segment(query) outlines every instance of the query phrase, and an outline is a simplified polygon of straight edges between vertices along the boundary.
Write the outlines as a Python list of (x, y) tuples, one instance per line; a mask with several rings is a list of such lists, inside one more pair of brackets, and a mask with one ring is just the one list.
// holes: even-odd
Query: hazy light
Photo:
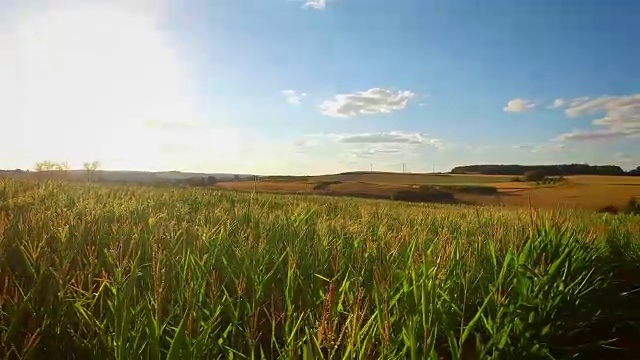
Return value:
[(83, 161), (97, 159), (110, 168), (152, 168), (169, 165), (165, 161), (176, 158), (161, 150), (166, 142), (194, 143), (198, 147), (213, 141), (217, 143), (234, 140), (228, 133), (217, 134), (215, 130), (189, 131), (181, 135), (172, 135), (167, 129), (184, 124), (203, 126), (204, 120), (199, 112), (192, 87), (176, 54), (157, 25), (157, 12), (143, 12), (127, 7), (126, 1), (107, 5), (73, 6), (43, 10), (19, 18), (7, 33), (0, 33), (0, 95), (3, 105), (0, 109), (0, 123), (4, 134), (0, 152), (10, 155), (14, 162), (22, 164), (44, 159), (65, 160), (78, 167)]

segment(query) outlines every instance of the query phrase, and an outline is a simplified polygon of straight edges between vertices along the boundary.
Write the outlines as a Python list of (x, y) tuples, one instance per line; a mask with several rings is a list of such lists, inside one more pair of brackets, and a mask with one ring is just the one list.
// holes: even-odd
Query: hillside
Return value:
[(239, 191), (251, 191), (287, 194), (308, 194), (387, 199), (398, 200), (397, 193), (406, 191), (419, 192), (421, 188), (434, 196), (429, 198), (419, 194), (414, 194), (417, 201), (432, 202), (460, 203), (478, 205), (492, 205), (516, 207), (530, 207), (549, 208), (570, 207), (596, 211), (609, 207), (620, 209), (633, 197), (640, 198), (640, 176), (567, 175), (561, 181), (546, 183), (515, 181), (515, 176), (467, 174), (418, 174), (370, 172), (353, 172), (329, 175), (296, 177), (292, 176), (260, 177), (256, 182), (252, 179), (241, 181), (223, 181), (216, 184), (217, 188)]
[[(254, 175), (246, 174), (218, 173), (204, 173), (192, 172), (170, 171), (154, 172), (144, 171), (106, 170), (97, 170), (95, 174), (100, 181), (113, 182), (157, 183), (160, 182), (167, 182), (180, 181), (192, 178), (197, 178), (213, 176), (222, 181), (234, 179), (236, 175), (241, 179), (250, 178)], [(52, 171), (44, 172), (40, 173), (32, 171), (12, 170), (0, 170), (0, 176), (17, 177), (46, 177), (63, 178), (69, 180), (85, 180), (88, 173), (84, 170)]]

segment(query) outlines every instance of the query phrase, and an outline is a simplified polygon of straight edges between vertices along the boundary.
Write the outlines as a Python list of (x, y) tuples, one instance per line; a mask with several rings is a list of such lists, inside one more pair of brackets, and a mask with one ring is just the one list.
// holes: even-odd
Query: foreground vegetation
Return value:
[(0, 193), (0, 358), (110, 359), (323, 358), (453, 358), (636, 358), (640, 323), (638, 265), (640, 261), (640, 218), (567, 211), (546, 212), (438, 205), (413, 205), (383, 201), (221, 192), (210, 189), (154, 188), (1, 180)]

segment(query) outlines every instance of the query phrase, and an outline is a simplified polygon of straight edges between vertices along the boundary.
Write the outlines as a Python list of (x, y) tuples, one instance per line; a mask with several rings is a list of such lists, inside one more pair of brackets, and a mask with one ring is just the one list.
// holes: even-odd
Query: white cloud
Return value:
[(285, 90), (281, 92), (285, 97), (287, 102), (293, 105), (300, 105), (301, 103), (302, 98), (307, 96), (307, 94), (305, 93), (297, 93), (296, 91), (292, 90)]
[(442, 159), (449, 155), (444, 150), (449, 150), (452, 146), (439, 139), (435, 138), (423, 133), (413, 132), (391, 131), (392, 132), (364, 133), (320, 134), (309, 134), (292, 142), (294, 146), (302, 148), (302, 152), (308, 157), (321, 158), (325, 159), (330, 158), (337, 164), (342, 164), (348, 167), (343, 171), (369, 168), (370, 161), (375, 160), (376, 169), (398, 170), (394, 167), (387, 167), (388, 164), (402, 162), (406, 163), (414, 169), (422, 168), (425, 156), (434, 156), (435, 151), (443, 155), (437, 158)]
[(565, 111), (566, 115), (574, 118), (599, 113), (603, 113), (604, 117), (593, 120), (592, 124), (598, 127), (597, 129), (584, 131), (584, 130), (570, 132), (561, 135), (556, 139), (563, 141), (600, 140), (640, 136), (640, 94), (622, 96), (603, 96), (593, 99), (583, 98), (575, 99)]
[(512, 148), (520, 150), (532, 150), (534, 147), (530, 145), (513, 145)]
[(506, 107), (503, 108), (504, 111), (509, 112), (524, 112), (530, 110), (534, 107), (535, 107), (535, 104), (528, 100), (524, 99), (517, 98), (509, 101)]
[(538, 145), (534, 147), (530, 150), (534, 153), (545, 152), (551, 152), (564, 151), (568, 150), (568, 149), (565, 143), (549, 142), (550, 143), (546, 143)]
[(324, 101), (319, 107), (322, 113), (328, 116), (339, 117), (351, 117), (366, 114), (372, 114), (389, 113), (401, 110), (405, 108), (410, 100), (416, 95), (410, 91), (395, 91), (379, 88), (373, 88), (365, 91), (361, 91), (350, 94), (340, 94), (335, 96), (334, 99)]
[(397, 148), (374, 148), (370, 149), (354, 149), (350, 151), (350, 154), (354, 156), (354, 157), (365, 158), (388, 155), (396, 155), (402, 153), (402, 150)]
[(306, 0), (305, 5), (304, 3), (303, 7), (308, 8), (312, 8), (318, 10), (322, 10), (326, 8), (327, 4), (327, 0)]
[(425, 141), (425, 134), (419, 133), (409, 133), (397, 132), (380, 133), (370, 133), (346, 135), (340, 136), (339, 141), (345, 143), (399, 143), (420, 144)]
[(603, 110), (606, 105), (611, 101), (615, 100), (615, 97), (609, 96), (604, 96), (586, 101), (581, 101), (577, 100), (572, 102), (569, 107), (565, 110), (565, 114), (570, 117), (577, 117), (594, 113), (595, 112)]
[(558, 98), (559, 99), (555, 99), (552, 105), (551, 105), (547, 108), (556, 109), (560, 108), (564, 106), (565, 106), (566, 102), (564, 99)]
[(633, 157), (627, 154), (618, 152), (614, 154), (613, 158), (616, 163), (628, 165), (631, 164), (635, 164), (636, 162)]
[(576, 130), (574, 131), (562, 134), (553, 140), (560, 141), (579, 141), (602, 140), (609, 140), (629, 136), (633, 135), (631, 133), (618, 131), (614, 130), (592, 130), (588, 131), (580, 130)]
[(579, 105), (589, 100), (590, 98), (587, 96), (583, 96), (585, 97), (581, 97), (575, 98), (570, 100), (569, 105), (569, 107), (574, 107)]
[(572, 117), (577, 117), (592, 114), (598, 112), (604, 112), (607, 116), (620, 119), (625, 118), (631, 120), (635, 118), (635, 122), (638, 122), (638, 117), (640, 117), (640, 94), (632, 94), (634, 95), (618, 96), (604, 96), (587, 101), (580, 102), (573, 104), (565, 110), (565, 115)]
[(511, 146), (515, 149), (533, 153), (546, 152), (562, 150), (566, 148), (566, 145), (563, 143), (557, 143), (549, 142), (551, 143), (546, 143), (535, 145), (528, 145), (524, 144)]
[(430, 135), (423, 133), (407, 133), (399, 131), (394, 131), (390, 132), (370, 133), (357, 134), (337, 135), (336, 136), (339, 142), (344, 143), (371, 144), (402, 144), (425, 145), (430, 145), (440, 149), (444, 147), (444, 142), (440, 139), (428, 137)]

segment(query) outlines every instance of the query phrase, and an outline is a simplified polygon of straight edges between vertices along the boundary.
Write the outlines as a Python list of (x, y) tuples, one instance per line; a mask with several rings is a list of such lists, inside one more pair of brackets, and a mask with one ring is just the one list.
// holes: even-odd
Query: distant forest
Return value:
[(472, 174), (495, 175), (511, 175), (516, 176), (523, 175), (527, 172), (535, 170), (540, 170), (547, 176), (587, 175), (605, 175), (622, 176), (627, 175), (636, 176), (640, 176), (640, 165), (633, 170), (627, 172), (618, 166), (610, 165), (602, 165), (574, 164), (563, 164), (561, 165), (478, 165), (460, 166), (456, 167), (451, 170), (451, 174)]

